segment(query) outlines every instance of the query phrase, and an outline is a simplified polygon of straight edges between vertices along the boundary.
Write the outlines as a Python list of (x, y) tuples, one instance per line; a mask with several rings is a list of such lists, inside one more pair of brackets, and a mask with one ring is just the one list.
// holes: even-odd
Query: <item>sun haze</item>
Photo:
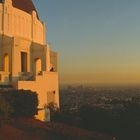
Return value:
[(40, 15), (42, 15), (42, 19), (46, 19), (47, 27), (48, 25), (47, 36), (49, 42), (53, 42), (52, 47), (53, 48), (59, 51), (59, 61), (60, 79), (61, 83), (73, 83), (82, 82), (98, 84), (140, 84), (140, 17), (139, 19), (140, 12), (140, 1), (136, 0), (119, 0), (115, 1), (109, 0), (70, 0), (68, 1), (64, 0), (60, 0), (44, 1), (40, 4), (38, 0), (34, 0), (34, 1), (40, 10)]

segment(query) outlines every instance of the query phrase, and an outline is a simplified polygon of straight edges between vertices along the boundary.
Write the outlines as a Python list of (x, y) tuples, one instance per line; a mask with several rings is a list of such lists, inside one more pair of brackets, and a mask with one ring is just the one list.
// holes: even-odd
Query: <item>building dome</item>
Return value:
[[(12, 3), (13, 7), (17, 8), (31, 14), (31, 11), (35, 10), (37, 14), (37, 11), (32, 1), (33, 0), (12, 0)], [(0, 0), (0, 4), (1, 3), (5, 0)], [(37, 15), (38, 17), (38, 14)]]

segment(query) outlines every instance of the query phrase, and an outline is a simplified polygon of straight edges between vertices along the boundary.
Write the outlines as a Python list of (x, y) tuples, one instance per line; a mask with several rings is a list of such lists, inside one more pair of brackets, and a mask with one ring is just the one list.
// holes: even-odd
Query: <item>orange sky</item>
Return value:
[(135, 84), (140, 83), (140, 17), (140, 0), (70, 0), (68, 1), (64, 0), (42, 1), (41, 3), (36, 0), (34, 1), (38, 8), (42, 19), (46, 19), (47, 29), (47, 41), (52, 43), (52, 49), (58, 50), (59, 56), (59, 65), (60, 83), (75, 83), (79, 82), (84, 83), (84, 82), (98, 84), (98, 83), (111, 84), (115, 83), (122, 84)]
[(127, 68), (129, 69), (122, 68), (124, 69), (119, 68), (115, 69), (111, 69), (107, 70), (107, 69), (102, 70), (104, 69), (97, 70), (97, 69), (92, 73), (91, 74), (89, 70), (89, 72), (85, 73), (80, 72), (75, 74), (74, 72), (67, 73), (63, 73), (63, 76), (60, 77), (63, 84), (64, 83), (78, 83), (89, 84), (100, 85), (98, 84), (105, 85), (110, 85), (114, 84), (121, 85), (136, 85), (140, 84), (140, 68), (133, 68), (131, 66), (131, 69)]

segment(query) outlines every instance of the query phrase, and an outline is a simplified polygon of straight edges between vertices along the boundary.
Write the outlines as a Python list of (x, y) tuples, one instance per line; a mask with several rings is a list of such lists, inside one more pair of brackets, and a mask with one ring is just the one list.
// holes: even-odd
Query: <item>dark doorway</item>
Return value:
[(27, 53), (25, 52), (21, 52), (21, 72), (27, 72)]

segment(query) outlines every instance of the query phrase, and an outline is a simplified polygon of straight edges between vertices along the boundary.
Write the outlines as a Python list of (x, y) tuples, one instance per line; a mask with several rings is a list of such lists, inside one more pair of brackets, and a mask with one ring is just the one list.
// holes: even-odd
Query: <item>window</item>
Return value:
[(27, 53), (25, 52), (21, 52), (21, 72), (27, 72)]

